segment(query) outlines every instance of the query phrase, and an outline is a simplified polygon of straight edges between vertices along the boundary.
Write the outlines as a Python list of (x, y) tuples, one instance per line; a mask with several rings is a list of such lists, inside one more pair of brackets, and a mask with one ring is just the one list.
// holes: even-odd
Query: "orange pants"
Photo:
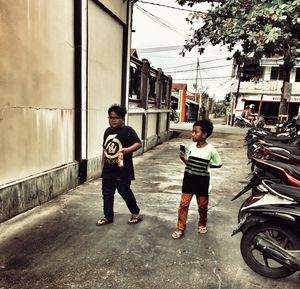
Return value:
[[(178, 211), (178, 218), (177, 229), (183, 231), (185, 230), (187, 221), (188, 211), (189, 206), (193, 196), (193, 194), (182, 193), (181, 195), (181, 199)], [(208, 196), (196, 196), (197, 203), (198, 205), (199, 219), (198, 226), (205, 227), (206, 227), (207, 219), (208, 202), (209, 200)]]

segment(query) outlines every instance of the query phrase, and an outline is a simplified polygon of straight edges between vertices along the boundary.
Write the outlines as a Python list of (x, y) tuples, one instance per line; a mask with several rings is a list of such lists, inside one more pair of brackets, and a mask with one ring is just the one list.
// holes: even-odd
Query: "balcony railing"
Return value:
[(243, 93), (257, 93), (261, 91), (262, 92), (267, 93), (265, 92), (272, 93), (279, 93), (282, 86), (282, 81), (264, 81), (258, 80), (260, 81), (255, 81), (241, 82), (240, 85), (240, 92)]
[(157, 69), (157, 70), (150, 66), (149, 60), (143, 59), (142, 61), (132, 56), (130, 63), (130, 74), (129, 97), (129, 107), (140, 107), (145, 109), (152, 108), (159, 108), (157, 109), (166, 108), (170, 108), (172, 78), (165, 75), (161, 69)]

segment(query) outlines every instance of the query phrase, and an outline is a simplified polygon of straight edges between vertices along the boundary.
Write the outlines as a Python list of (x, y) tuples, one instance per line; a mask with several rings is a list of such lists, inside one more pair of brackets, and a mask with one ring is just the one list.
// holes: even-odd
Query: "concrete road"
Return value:
[(251, 271), (244, 262), (240, 254), (239, 247), (240, 235), (230, 237), (231, 233), (237, 222), (237, 211), (242, 200), (231, 201), (232, 196), (244, 186), (249, 169), (247, 165), (246, 152), (243, 142), (245, 130), (226, 126), (216, 122), (215, 131), (209, 141), (217, 147), (223, 159), (224, 167), (213, 171), (213, 191), (210, 198), (208, 233), (202, 236), (197, 233), (197, 209), (195, 198), (190, 207), (187, 231), (181, 240), (173, 240), (170, 235), (175, 228), (184, 166), (178, 157), (179, 143), (190, 144), (190, 132), (192, 124), (172, 124), (172, 128), (180, 132), (179, 136), (134, 159), (136, 171), (136, 179), (132, 186), (144, 216), (144, 221), (136, 225), (128, 225), (127, 221), (130, 216), (125, 205), (118, 194), (115, 199), (115, 223), (102, 227), (95, 226), (96, 220), (102, 216), (102, 200), (100, 194), (100, 179), (88, 182), (48, 203), (0, 224), (0, 289), (51, 288), (67, 289), (88, 288), (140, 289), (144, 288), (167, 289), (179, 288), (196, 289), (235, 289), (276, 288), (295, 289), (300, 287), (300, 275), (296, 273), (285, 279), (273, 280), (262, 277)]

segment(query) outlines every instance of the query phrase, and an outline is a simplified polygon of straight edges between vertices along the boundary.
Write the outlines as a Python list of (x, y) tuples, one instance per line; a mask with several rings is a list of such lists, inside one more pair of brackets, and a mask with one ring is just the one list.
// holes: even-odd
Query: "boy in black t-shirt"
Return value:
[[(124, 121), (126, 113), (126, 109), (118, 105), (113, 105), (108, 110), (109, 123), (110, 127), (105, 130), (103, 141), (102, 168), (102, 185), (103, 205), (104, 217), (97, 221), (96, 225), (99, 226), (105, 225), (113, 222), (114, 215), (113, 208), (115, 190), (117, 189), (119, 193), (125, 201), (128, 208), (131, 213), (131, 217), (128, 223), (133, 225), (143, 220), (139, 213), (140, 209), (137, 205), (135, 197), (130, 187), (131, 183), (131, 180), (134, 180), (134, 171), (132, 157), (132, 153), (141, 147), (141, 142), (135, 131), (131, 127), (124, 125)], [(124, 157), (120, 161), (120, 154)], [(119, 165), (123, 160), (123, 166)]]

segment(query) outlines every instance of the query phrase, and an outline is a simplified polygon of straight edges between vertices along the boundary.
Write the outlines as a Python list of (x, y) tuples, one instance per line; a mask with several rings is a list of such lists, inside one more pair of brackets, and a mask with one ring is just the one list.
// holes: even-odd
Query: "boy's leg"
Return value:
[(198, 227), (206, 227), (207, 221), (207, 215), (208, 207), (209, 197), (207, 196), (197, 196), (197, 201), (199, 214), (199, 218)]
[(181, 195), (181, 199), (178, 211), (178, 218), (177, 229), (180, 231), (184, 231), (186, 227), (187, 218), (188, 214), (188, 209), (193, 196), (192, 194), (182, 193)]
[(116, 187), (115, 183), (116, 181), (112, 179), (104, 179), (106, 178), (102, 179), (102, 189), (103, 203), (103, 207), (104, 217), (106, 218), (108, 222), (113, 222), (114, 214), (113, 210), (114, 198), (115, 191)]
[(138, 215), (140, 211), (139, 207), (138, 206), (134, 195), (130, 187), (131, 183), (131, 181), (129, 180), (118, 180), (116, 183), (117, 189), (120, 195), (121, 195), (125, 202), (130, 212), (134, 215)]

